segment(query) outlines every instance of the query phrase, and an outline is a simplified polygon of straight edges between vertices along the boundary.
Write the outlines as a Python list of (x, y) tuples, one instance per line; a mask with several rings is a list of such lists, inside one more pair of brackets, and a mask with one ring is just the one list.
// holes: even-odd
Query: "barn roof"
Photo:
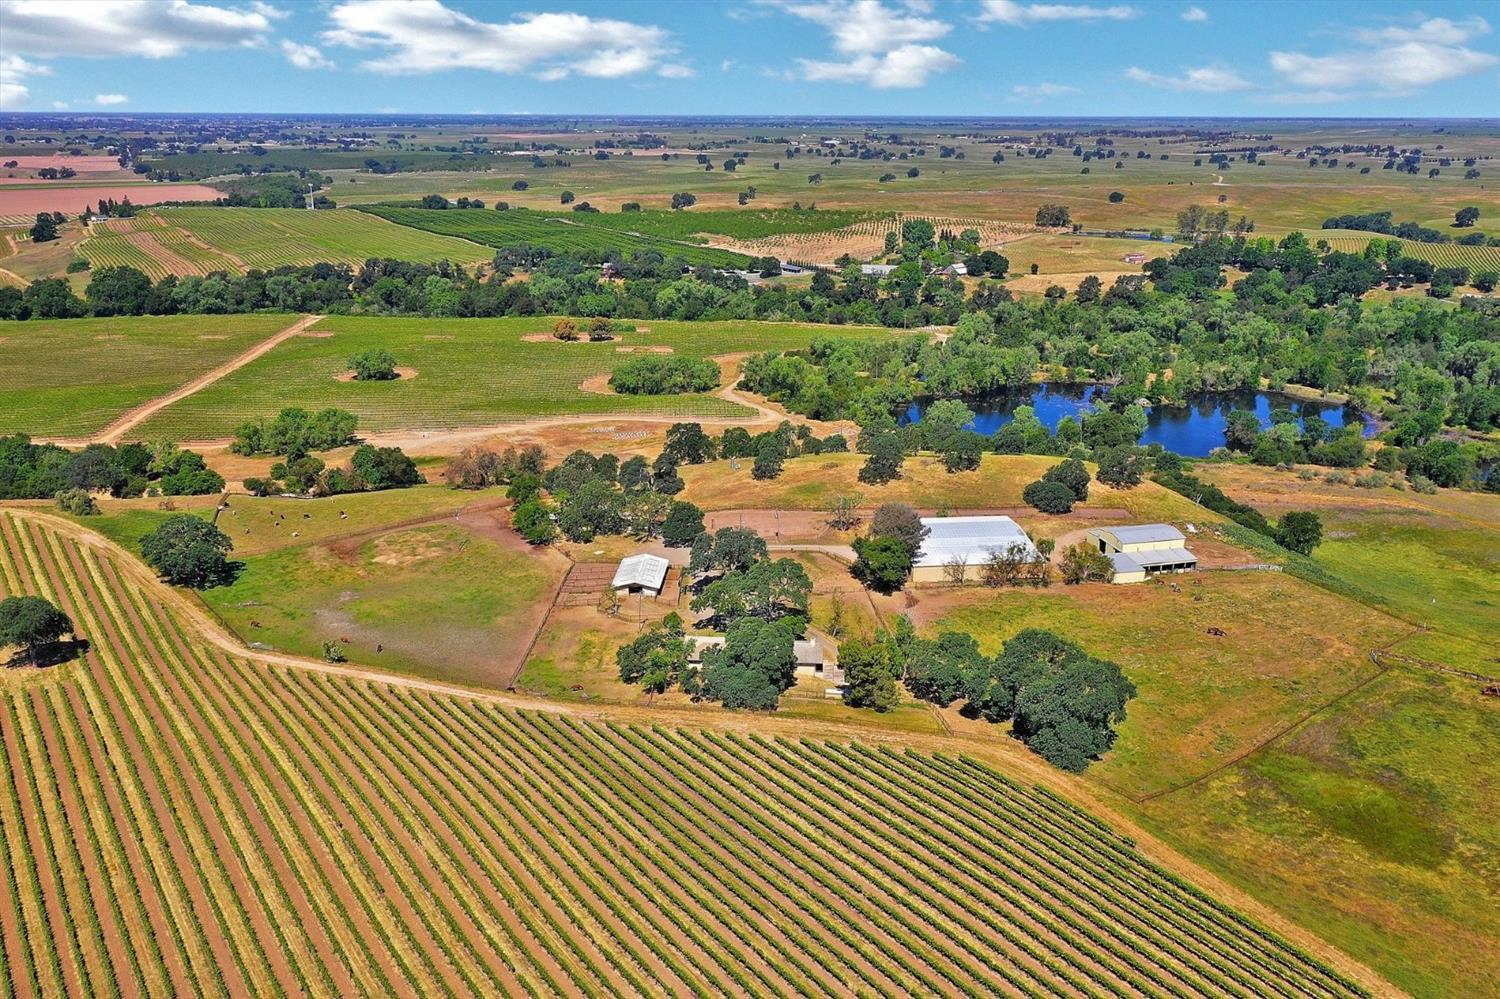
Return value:
[(1036, 552), (1031, 540), (1014, 520), (1006, 516), (963, 516), (940, 518), (922, 518), (921, 523), (930, 530), (914, 560), (916, 566), (941, 566), (949, 563), (955, 555), (963, 555), (966, 565), (981, 565), (988, 561), (993, 551), (1003, 551), (1016, 544), (1022, 545), (1029, 555)]
[(1137, 525), (1102, 528), (1101, 530), (1111, 533), (1119, 542), (1131, 544), (1144, 543), (1154, 543), (1166, 541), (1185, 541), (1185, 536), (1174, 526), (1162, 523)]
[(664, 582), (669, 566), (667, 559), (646, 553), (640, 553), (626, 558), (621, 561), (614, 576), (611, 586), (616, 589), (624, 587), (637, 586), (654, 589), (660, 589)]

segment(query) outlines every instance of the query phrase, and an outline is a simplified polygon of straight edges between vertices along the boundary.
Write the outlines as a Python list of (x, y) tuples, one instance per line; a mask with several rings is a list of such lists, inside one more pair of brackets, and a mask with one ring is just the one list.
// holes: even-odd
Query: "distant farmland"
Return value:
[(637, 252), (655, 250), (667, 257), (680, 257), (693, 264), (727, 267), (744, 266), (749, 260), (745, 255), (649, 234), (642, 229), (631, 232), (616, 227), (619, 216), (612, 217), (610, 225), (594, 225), (594, 215), (573, 212), (566, 216), (521, 209), (504, 211), (468, 209), (433, 210), (382, 205), (360, 206), (359, 210), (414, 229), (453, 236), (499, 248), (528, 246), (545, 247), (556, 252), (618, 254), (627, 257)]
[[(1402, 240), (1402, 254), (1429, 261), (1439, 267), (1469, 267), (1471, 272), (1490, 271), (1500, 272), (1500, 247), (1460, 245), (1456, 243), (1430, 243)], [(1374, 234), (1353, 235), (1341, 230), (1332, 235), (1322, 230), (1313, 230), (1305, 233), (1309, 241), (1325, 240), (1333, 250), (1351, 253), (1362, 253), (1373, 238), (1387, 239), (1392, 238)]]
[(829, 743), (600, 723), (249, 659), (204, 640), (197, 615), (111, 551), (31, 517), (0, 512), (0, 594), (38, 593), (62, 605), (90, 644), (81, 659), (0, 693), (6, 763), (0, 776), (0, 910), (4, 926), (0, 989), (5, 995), (957, 995), (1361, 995), (1359, 987), (1150, 862), (1103, 824), (1046, 792), (1020, 785), (971, 760)]

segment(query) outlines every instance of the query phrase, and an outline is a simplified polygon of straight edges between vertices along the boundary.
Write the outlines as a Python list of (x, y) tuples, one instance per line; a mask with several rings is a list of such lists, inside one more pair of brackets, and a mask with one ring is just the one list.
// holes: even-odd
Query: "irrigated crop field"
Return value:
[(13, 321), (0, 323), (0, 434), (22, 432), (38, 436), (72, 437), (95, 433), (126, 411), (163, 394), (222, 363), (297, 321), (293, 315), (262, 314), (222, 316), (182, 316)]
[[(875, 328), (741, 322), (652, 322), (611, 342), (562, 342), (550, 339), (551, 318), (477, 320), (329, 317), (315, 327), (316, 336), (295, 337), (201, 391), (161, 411), (142, 431), (188, 441), (226, 437), (248, 416), (274, 416), (283, 406), (338, 406), (356, 413), (364, 430), (481, 426), (533, 418), (577, 415), (747, 418), (753, 412), (742, 404), (716, 395), (636, 396), (607, 394), (580, 387), (632, 358), (631, 348), (667, 347), (678, 354), (695, 357), (805, 346), (814, 336), (831, 331), (843, 336), (889, 336), (902, 334)], [(372, 347), (384, 347), (418, 375), (382, 383), (336, 380), (353, 354)]]
[(184, 230), (168, 223), (157, 213), (143, 213), (132, 218), (111, 220), (90, 225), (87, 236), (78, 248), (78, 254), (89, 261), (92, 269), (114, 266), (131, 266), (157, 281), (171, 273), (179, 276), (208, 274), (217, 271), (235, 272), (245, 270), (243, 261), (198, 242)]
[(367, 213), (347, 210), (310, 211), (299, 209), (223, 208), (175, 208), (158, 210), (166, 224), (183, 229), (189, 236), (243, 262), (246, 267), (265, 269), (285, 265), (305, 265), (320, 262), (359, 264), (370, 258), (389, 258), (418, 263), (434, 263), (443, 260), (467, 264), (489, 259), (491, 252), (473, 242), (391, 224)]
[(748, 260), (742, 255), (689, 242), (627, 231), (615, 227), (592, 224), (593, 215), (578, 213), (567, 216), (518, 209), (506, 211), (467, 209), (435, 210), (374, 205), (361, 208), (364, 212), (417, 231), (443, 234), (498, 248), (528, 246), (545, 247), (558, 252), (631, 254), (654, 249), (668, 256), (682, 257), (690, 263), (726, 267), (742, 266)]
[(6, 677), (0, 811), (9, 832), (0, 872), (5, 994), (410, 995), (997, 994), (1356, 995), (1359, 987), (1149, 862), (1103, 824), (1045, 792), (1020, 785), (971, 760), (828, 743), (585, 722), (473, 698), (250, 659), (205, 639), (196, 614), (111, 550), (32, 517), (0, 514), (0, 591), (43, 594), (64, 606), (89, 644), (79, 660), (19, 681)]

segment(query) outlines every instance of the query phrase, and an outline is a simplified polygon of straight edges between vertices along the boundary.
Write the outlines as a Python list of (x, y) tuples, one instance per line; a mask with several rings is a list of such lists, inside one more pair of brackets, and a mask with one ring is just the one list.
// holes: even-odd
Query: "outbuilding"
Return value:
[(1114, 583), (1143, 582), (1155, 574), (1191, 571), (1197, 567), (1198, 559), (1186, 547), (1186, 537), (1173, 525), (1157, 523), (1092, 529), (1089, 533), (1090, 541), (1113, 562), (1115, 570)]
[[(794, 640), (793, 647), (798, 672), (810, 675), (823, 676), (826, 664), (825, 650), (817, 640)], [(725, 638), (721, 636), (691, 636), (686, 636), (690, 643), (689, 652), (689, 661), (694, 664), (701, 663), (704, 651), (709, 648), (719, 648), (725, 644)], [(840, 681), (843, 674), (839, 673)]]
[(1000, 515), (988, 516), (970, 516), (921, 518), (921, 523), (929, 531), (913, 562), (912, 579), (913, 583), (938, 583), (951, 581), (949, 567), (961, 559), (968, 571), (967, 579), (978, 579), (978, 569), (990, 561), (995, 552), (1004, 553), (1016, 545), (1027, 558), (1035, 558), (1037, 553), (1032, 541), (1012, 518)]
[(646, 594), (654, 597), (660, 595), (669, 567), (668, 559), (646, 553), (640, 553), (621, 560), (611, 585), (617, 594)]

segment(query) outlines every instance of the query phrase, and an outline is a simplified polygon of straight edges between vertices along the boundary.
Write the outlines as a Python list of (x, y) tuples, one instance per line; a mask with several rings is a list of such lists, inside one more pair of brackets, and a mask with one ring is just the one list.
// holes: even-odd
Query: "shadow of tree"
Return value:
[(72, 640), (49, 643), (36, 647), (34, 658), (21, 651), (16, 651), (3, 665), (8, 668), (20, 668), (24, 667), (47, 668), (62, 664), (82, 657), (90, 648), (89, 640), (76, 637)]

